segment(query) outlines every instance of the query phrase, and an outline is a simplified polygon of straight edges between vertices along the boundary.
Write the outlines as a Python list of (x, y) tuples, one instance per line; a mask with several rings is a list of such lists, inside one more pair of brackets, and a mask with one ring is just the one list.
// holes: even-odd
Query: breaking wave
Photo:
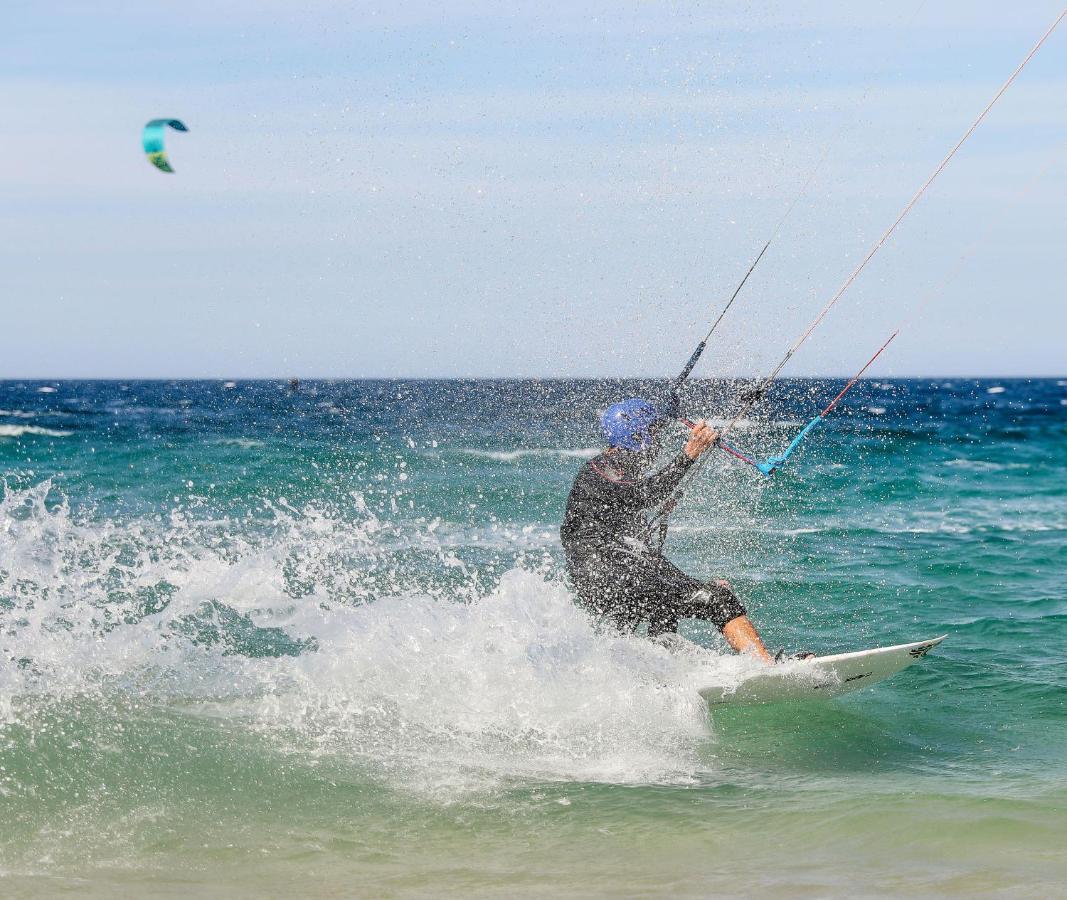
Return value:
[(29, 425), (22, 425), (0, 424), (0, 438), (17, 438), (26, 435), (32, 435), (54, 437), (66, 437), (71, 436), (74, 432)]
[(48, 482), (26, 489), (4, 491), (0, 510), (0, 723), (30, 727), (44, 707), (87, 695), (134, 700), (260, 734), (279, 750), (355, 763), (395, 786), (445, 798), (522, 779), (636, 782), (687, 780), (702, 766), (698, 749), (708, 736), (707, 712), (694, 687), (715, 672), (719, 681), (740, 675), (750, 663), (703, 650), (675, 655), (641, 638), (605, 632), (579, 609), (545, 560), (518, 547), (499, 577), (489, 581), (438, 537), (442, 525), (401, 526), (379, 520), (354, 498), (355, 517), (323, 508), (270, 505), (264, 522), (198, 521), (179, 508), (159, 519), (119, 523), (74, 513)]

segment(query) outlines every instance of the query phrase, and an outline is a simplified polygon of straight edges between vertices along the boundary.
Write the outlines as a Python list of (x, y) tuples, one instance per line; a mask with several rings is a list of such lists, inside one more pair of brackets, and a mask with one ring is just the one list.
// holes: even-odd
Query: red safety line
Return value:
[(720, 441), (717, 445), (720, 449), (741, 460), (755, 467), (757, 464), (754, 460), (740, 453), (730, 446)]
[[(754, 460), (744, 455), (730, 446), (719, 440), (716, 445), (720, 449), (753, 466), (758, 465)], [(697, 428), (696, 423), (686, 418), (682, 417), (677, 420), (691, 429)]]
[(845, 395), (858, 381), (863, 374), (882, 353), (899, 333), (899, 329), (891, 335), (881, 347), (864, 365), (852, 378), (840, 392), (824, 410), (820, 414), (821, 418), (827, 416)]

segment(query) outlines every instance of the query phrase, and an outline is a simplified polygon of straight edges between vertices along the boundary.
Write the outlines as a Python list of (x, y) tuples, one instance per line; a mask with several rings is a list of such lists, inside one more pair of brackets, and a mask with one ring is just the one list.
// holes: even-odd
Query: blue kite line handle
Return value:
[(762, 462), (754, 462), (755, 467), (766, 476), (771, 476), (779, 465), (785, 462), (785, 456), (771, 457)]
[(765, 475), (772, 476), (776, 469), (783, 465), (809, 432), (824, 419), (821, 415), (814, 418), (799, 432), (781, 455), (771, 457), (764, 461), (755, 463), (755, 467)]

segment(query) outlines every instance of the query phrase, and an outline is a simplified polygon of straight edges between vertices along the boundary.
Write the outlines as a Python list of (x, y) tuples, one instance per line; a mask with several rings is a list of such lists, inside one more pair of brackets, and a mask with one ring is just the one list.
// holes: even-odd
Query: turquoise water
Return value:
[[(731, 578), (770, 645), (830, 652), (949, 634), (935, 653), (897, 678), (829, 704), (708, 711), (694, 691), (700, 680), (744, 667), (706, 627), (686, 622), (685, 634), (715, 652), (673, 656), (639, 638), (604, 634), (573, 604), (562, 580), (557, 528), (570, 478), (596, 446), (595, 412), (612, 399), (662, 385), (600, 382), (307, 382), (294, 392), (283, 382), (0, 382), (0, 892), (6, 895), (183, 896), (194, 890), (215, 895), (439, 896), (862, 895), (1059, 896), (1067, 874), (1067, 380), (865, 382), (772, 481), (720, 455), (677, 513), (668, 552), (691, 572)], [(831, 382), (793, 381), (734, 438), (752, 452), (773, 453), (835, 392)], [(721, 417), (734, 385), (699, 383), (691, 404)]]

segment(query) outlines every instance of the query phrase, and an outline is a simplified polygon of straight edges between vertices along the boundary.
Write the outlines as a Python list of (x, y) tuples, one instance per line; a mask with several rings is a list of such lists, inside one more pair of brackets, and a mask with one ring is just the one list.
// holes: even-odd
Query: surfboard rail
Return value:
[(931, 639), (890, 646), (823, 656), (807, 661), (791, 661), (760, 670), (729, 684), (710, 684), (697, 690), (709, 705), (739, 705), (824, 700), (852, 692), (887, 679), (923, 658), (946, 639), (947, 634)]

